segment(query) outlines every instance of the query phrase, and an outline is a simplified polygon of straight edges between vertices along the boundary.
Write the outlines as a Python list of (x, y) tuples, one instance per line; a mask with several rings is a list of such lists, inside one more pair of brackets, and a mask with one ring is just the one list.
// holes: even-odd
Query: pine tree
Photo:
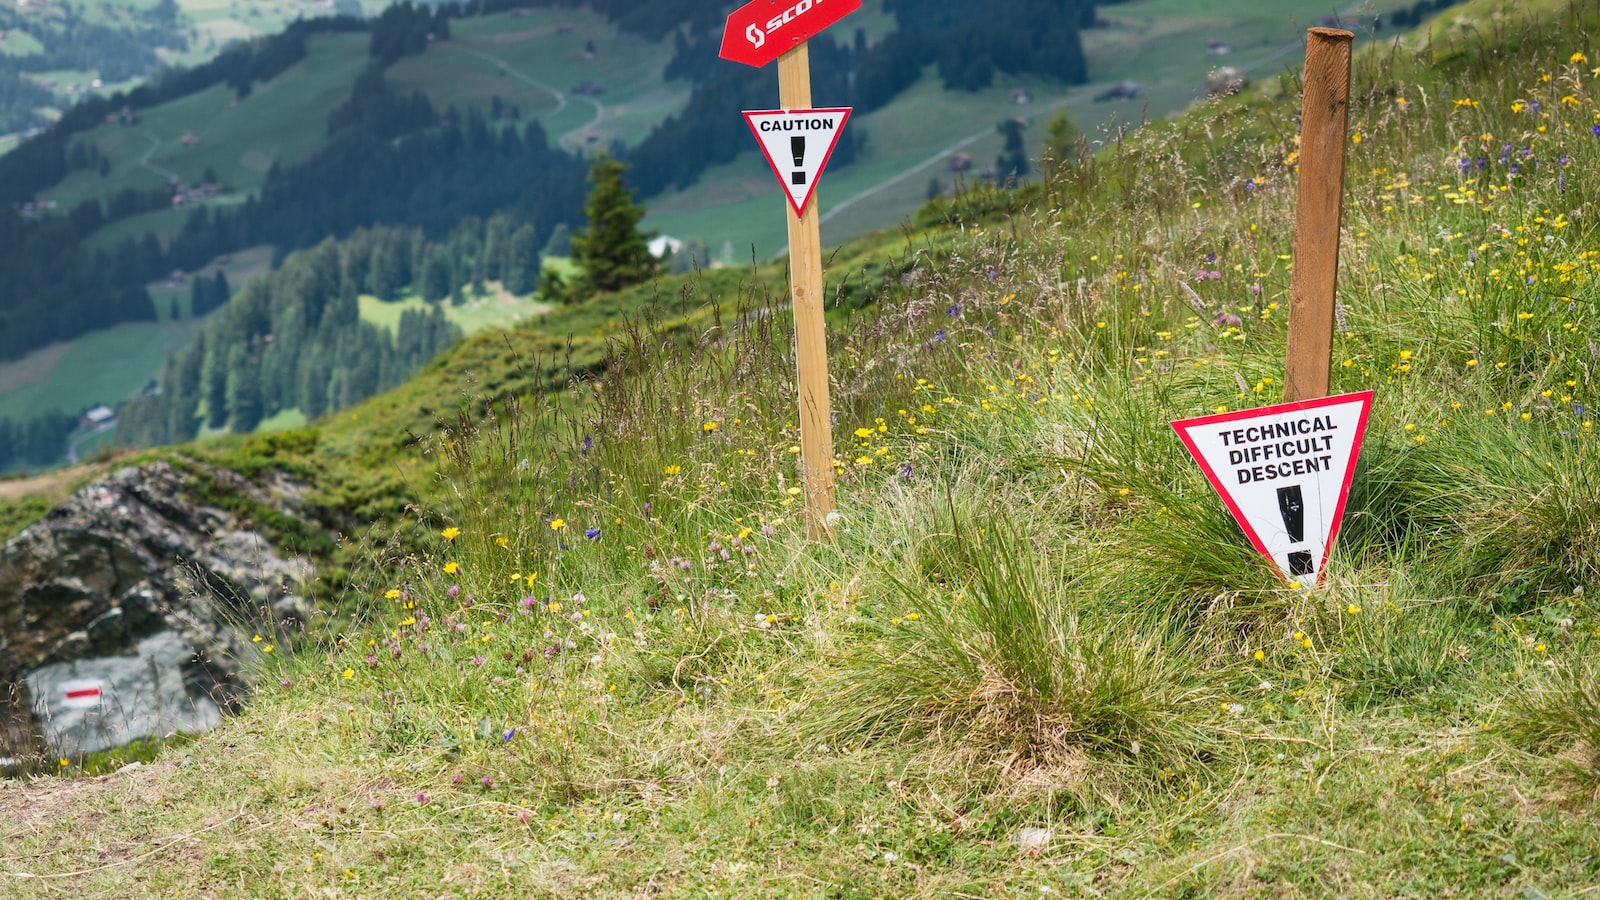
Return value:
[(1078, 158), (1078, 144), (1079, 132), (1069, 113), (1064, 110), (1047, 123), (1043, 149), (1041, 160), (1047, 176), (1053, 177), (1076, 165)]
[(234, 433), (251, 433), (263, 418), (263, 402), (260, 381), (260, 363), (242, 347), (235, 345), (228, 353), (227, 396), (230, 415), (228, 420), (230, 428)]
[(996, 129), (1006, 136), (1003, 149), (996, 163), (996, 172), (1001, 184), (1018, 181), (1029, 173), (1029, 163), (1022, 135), (1023, 125), (1015, 119), (1003, 121)]
[(208, 339), (202, 371), (203, 397), (206, 407), (206, 426), (214, 429), (223, 427), (228, 422), (228, 351), (219, 340)]
[(425, 300), (432, 302), (444, 300), (450, 295), (454, 279), (451, 261), (444, 247), (433, 244), (423, 255), (424, 259), (421, 271), (420, 290)]
[[(191, 281), (190, 314), (192, 318), (199, 318), (209, 311), (212, 283), (210, 279), (195, 277)], [(178, 305), (174, 302), (174, 312)]]
[(651, 256), (647, 244), (652, 235), (640, 232), (638, 225), (646, 213), (646, 208), (633, 202), (632, 195), (622, 179), (624, 166), (608, 155), (601, 154), (591, 168), (588, 179), (593, 186), (585, 206), (588, 228), (573, 237), (573, 257), (583, 270), (578, 293), (584, 295), (606, 291), (613, 291), (648, 280), (656, 271), (656, 260)]
[(504, 286), (512, 294), (520, 296), (532, 293), (538, 287), (541, 270), (538, 237), (532, 225), (524, 225), (512, 234), (509, 241)]

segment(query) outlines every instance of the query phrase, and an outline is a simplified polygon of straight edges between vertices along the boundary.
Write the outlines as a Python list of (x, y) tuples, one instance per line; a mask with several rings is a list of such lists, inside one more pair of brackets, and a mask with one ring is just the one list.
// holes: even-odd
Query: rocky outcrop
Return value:
[(299, 516), (298, 486), (285, 480), (265, 489), (234, 473), (185, 462), (183, 471), (164, 461), (123, 469), (86, 487), (0, 548), (0, 702), (10, 700), (10, 721), (0, 722), (0, 757), (19, 759), (48, 748), (53, 755), (93, 752), (144, 738), (209, 729), (240, 702), (247, 684), (246, 661), (258, 652), (250, 639), (256, 632), (282, 644), (305, 616), (299, 595), (312, 573), (307, 560), (281, 556), (245, 516), (205, 501), (222, 495), (236, 499), (227, 506)]

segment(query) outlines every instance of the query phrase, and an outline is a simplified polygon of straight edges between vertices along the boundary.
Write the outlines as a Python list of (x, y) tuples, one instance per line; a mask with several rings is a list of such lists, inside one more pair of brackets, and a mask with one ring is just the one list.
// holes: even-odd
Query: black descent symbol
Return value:
[[(1295, 543), (1304, 543), (1304, 505), (1302, 489), (1299, 485), (1286, 486), (1277, 490), (1280, 512), (1290, 539)], [(1313, 575), (1314, 565), (1312, 553), (1306, 550), (1290, 552), (1288, 559), (1290, 576)]]

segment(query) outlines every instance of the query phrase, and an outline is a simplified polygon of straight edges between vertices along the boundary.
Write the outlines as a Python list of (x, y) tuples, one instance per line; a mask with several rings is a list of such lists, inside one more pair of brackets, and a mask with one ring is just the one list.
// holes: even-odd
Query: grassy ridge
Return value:
[[(978, 191), (926, 210), (919, 228), (835, 262), (834, 365), (842, 515), (832, 542), (807, 544), (797, 510), (789, 338), (771, 274), (712, 273), (611, 300), (654, 315), (602, 342), (611, 309), (565, 311), (572, 344), (531, 331), (477, 335), (414, 383), (295, 436), (209, 444), (218, 459), (331, 473), (348, 464), (347, 506), (364, 496), (418, 499), (388, 543), (352, 563), (338, 623), (298, 656), (262, 653), (263, 692), (242, 718), (139, 771), (98, 781), (5, 785), (0, 804), (23, 825), (0, 875), (22, 896), (85, 892), (413, 895), (423, 890), (567, 896), (1390, 896), (1581, 895), (1600, 881), (1591, 809), (1596, 795), (1596, 541), (1594, 303), (1599, 49), (1578, 43), (1600, 20), (1588, 0), (1532, 18), (1501, 0), (1478, 0), (1451, 12), (1478, 26), (1416, 51), (1368, 52), (1358, 66), (1335, 375), (1338, 390), (1376, 389), (1378, 400), (1329, 584), (1309, 594), (1285, 589), (1250, 550), (1166, 426), (1169, 419), (1276, 400), (1287, 314), (1297, 107), (1295, 94), (1239, 96), (1139, 134), (1057, 181), (1008, 196)], [(362, 495), (358, 474), (397, 484)]]

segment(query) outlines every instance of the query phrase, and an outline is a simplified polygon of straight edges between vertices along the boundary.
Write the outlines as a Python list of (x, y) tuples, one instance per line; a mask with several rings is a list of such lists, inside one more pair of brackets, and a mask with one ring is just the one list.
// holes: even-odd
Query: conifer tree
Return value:
[(229, 426), (234, 433), (250, 433), (257, 427), (264, 415), (262, 392), (260, 382), (261, 367), (259, 361), (241, 347), (236, 345), (228, 353), (227, 396), (229, 411)]
[(1003, 149), (996, 163), (996, 174), (1001, 184), (1017, 181), (1029, 174), (1029, 165), (1022, 133), (1024, 127), (1016, 119), (1010, 119), (999, 124), (998, 129), (1005, 137)]
[(637, 226), (646, 213), (644, 206), (633, 203), (632, 194), (623, 181), (624, 166), (605, 153), (596, 159), (589, 173), (589, 180), (593, 186), (585, 207), (588, 228), (572, 238), (574, 260), (584, 269), (577, 290), (582, 295), (616, 290), (645, 281), (655, 274), (657, 265), (647, 246), (651, 234), (642, 233)]
[(521, 296), (532, 293), (538, 287), (541, 270), (541, 265), (537, 235), (532, 225), (524, 225), (512, 234), (508, 246), (506, 277), (504, 281), (505, 288), (513, 294)]

